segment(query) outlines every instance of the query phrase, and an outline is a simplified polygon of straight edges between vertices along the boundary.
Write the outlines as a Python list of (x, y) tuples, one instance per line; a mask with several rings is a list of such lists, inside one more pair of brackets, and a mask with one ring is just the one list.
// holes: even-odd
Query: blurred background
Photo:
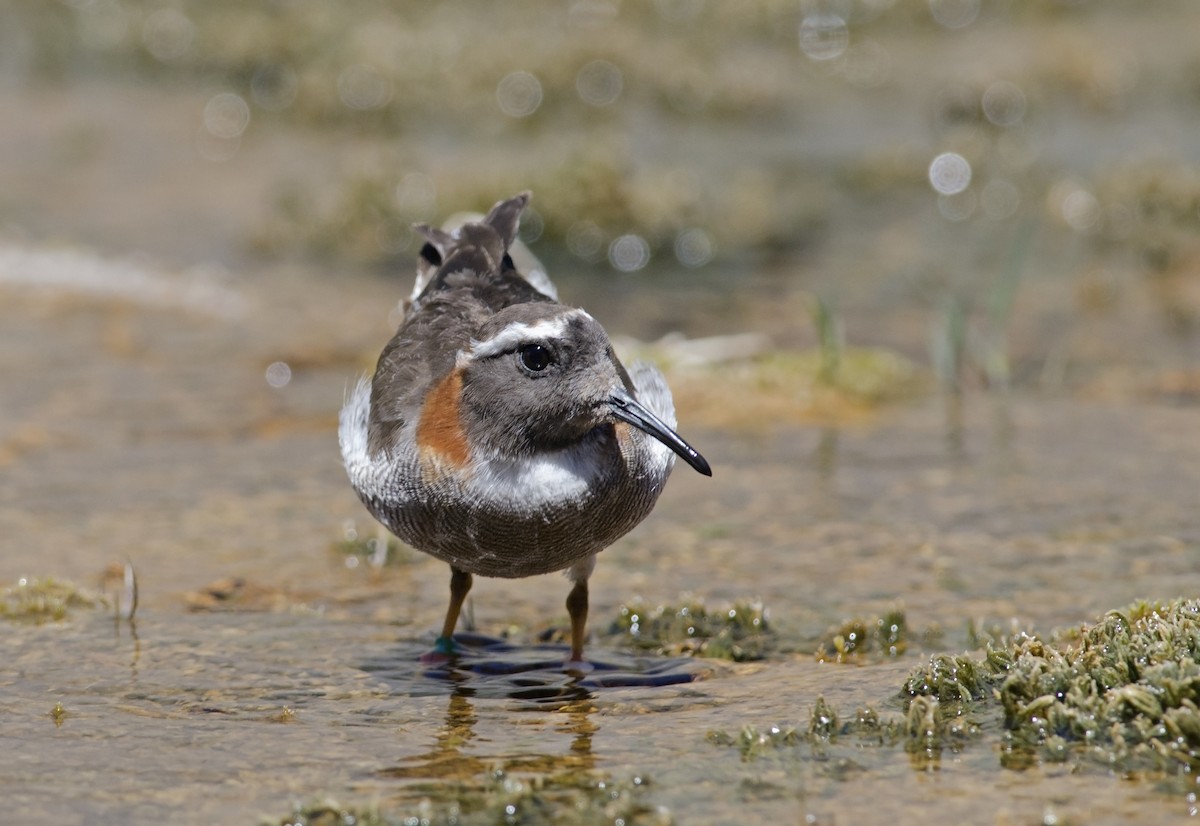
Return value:
[[(1141, 405), (1189, 406), (1200, 391), (1200, 65), (1200, 6), (1186, 0), (1142, 4), (1107, 0), (780, 0), (533, 3), (111, 0), (6, 0), (0, 35), (0, 423), (0, 513), (12, 553), (0, 556), (0, 577), (53, 574), (85, 580), (130, 556), (156, 577), (163, 606), (222, 576), (264, 581), (266, 589), (309, 587), (320, 555), (345, 537), (375, 538), (340, 469), (333, 433), (345, 384), (372, 367), (414, 278), (413, 221), (439, 222), (529, 188), (535, 195), (520, 232), (570, 302), (589, 308), (628, 355), (650, 355), (669, 373), (684, 433), (736, 478), (707, 489), (677, 477), (678, 497), (708, 497), (704, 520), (664, 540), (685, 555), (705, 547), (724, 568), (748, 532), (777, 530), (760, 554), (794, 555), (803, 528), (848, 518), (870, 528), (863, 506), (896, 484), (884, 523), (1020, 525), (1031, 503), (995, 498), (1007, 468), (1035, 477), (1084, 503), (1079, 531), (1103, 508), (1167, 508), (1147, 530), (1194, 532), (1178, 446), (1172, 471), (1154, 457), (1173, 442)], [(737, 599), (767, 587), (757, 576), (709, 577), (700, 566), (677, 586)], [(945, 496), (962, 459), (984, 486), (958, 505)], [(798, 615), (819, 626), (848, 594), (836, 588)], [(953, 471), (922, 498), (902, 471), (941, 474)], [(1098, 610), (1144, 592), (1090, 596)], [(1125, 502), (1135, 473), (1150, 506)], [(1047, 402), (1116, 402), (1101, 413)], [(1020, 454), (1031, 450), (1056, 466), (1021, 466)], [(628, 590), (654, 575), (634, 564)], [(778, 463), (778, 489), (765, 490), (767, 467)], [(1035, 515), (1034, 533), (1059, 530)], [(837, 429), (872, 421), (873, 432)]]
[[(521, 234), (559, 280), (582, 282), (562, 291), (569, 300), (601, 308), (610, 326), (650, 341), (675, 330), (689, 336), (758, 332), (766, 337), (749, 348), (801, 348), (824, 342), (827, 367), (847, 344), (881, 346), (925, 366), (943, 386), (1083, 386), (1108, 392), (1195, 393), (1189, 375), (1200, 308), (1200, 60), (1193, 45), (1200, 9), (1185, 0), (1145, 4), (1106, 0), (770, 0), (721, 3), (702, 0), (423, 3), (211, 0), (6, 0), (0, 42), (0, 151), (5, 159), (0, 204), (0, 239), (10, 246), (65, 247), (102, 256), (137, 254), (199, 282), (246, 279), (282, 264), (314, 273), (396, 273), (398, 295), (406, 289), (415, 250), (410, 224), (486, 207), (526, 187), (536, 196)], [(874, 391), (883, 392), (897, 365), (876, 366)], [(35, 279), (7, 267), (0, 282)]]

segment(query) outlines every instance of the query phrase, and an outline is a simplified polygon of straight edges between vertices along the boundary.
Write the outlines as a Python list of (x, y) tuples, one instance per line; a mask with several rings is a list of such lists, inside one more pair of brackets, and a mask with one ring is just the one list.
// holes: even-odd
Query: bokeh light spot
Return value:
[(506, 115), (516, 118), (527, 117), (537, 111), (543, 101), (543, 94), (541, 84), (535, 76), (526, 71), (515, 71), (502, 78), (497, 87), (496, 96), (499, 107)]
[(179, 10), (172, 8), (161, 8), (150, 14), (145, 20), (142, 27), (142, 39), (147, 51), (158, 60), (168, 62), (177, 59), (187, 53), (193, 44), (195, 36), (195, 27), (191, 20)]
[(684, 230), (677, 235), (674, 244), (674, 253), (678, 261), (685, 266), (691, 268), (697, 268), (703, 266), (711, 261), (715, 254), (715, 246), (710, 236), (703, 230), (699, 228), (690, 228)]
[(799, 43), (801, 51), (810, 59), (816, 61), (826, 61), (838, 58), (845, 52), (849, 43), (849, 31), (843, 18), (835, 14), (815, 13), (804, 16), (799, 29)]
[(532, 243), (538, 240), (544, 232), (545, 224), (541, 214), (531, 207), (527, 207), (522, 214), (518, 231), (520, 240), (525, 243)]
[(349, 108), (364, 111), (382, 108), (390, 101), (393, 95), (393, 86), (391, 80), (373, 67), (366, 64), (354, 64), (341, 71), (337, 81), (338, 96), (342, 103)]
[(649, 244), (644, 238), (635, 234), (626, 234), (615, 238), (608, 248), (608, 258), (613, 267), (623, 272), (633, 272), (643, 269), (649, 262), (651, 257)]
[(290, 366), (286, 362), (280, 361), (275, 361), (266, 368), (265, 377), (268, 384), (272, 387), (277, 388), (281, 388), (285, 386), (291, 381), (292, 373)]
[(203, 114), (204, 129), (213, 136), (219, 139), (229, 140), (239, 138), (249, 125), (251, 114), (249, 106), (241, 96), (233, 92), (222, 92), (215, 95), (206, 103)]
[(1026, 99), (1022, 90), (1015, 84), (1008, 81), (996, 81), (988, 86), (983, 93), (981, 103), (985, 115), (992, 124), (1003, 127), (1010, 127), (1019, 124), (1025, 115)]
[(981, 5), (981, 0), (929, 0), (930, 10), (936, 22), (945, 28), (952, 29), (960, 29), (970, 25), (978, 16)]
[(623, 78), (620, 69), (614, 64), (605, 60), (593, 60), (582, 67), (576, 76), (575, 83), (577, 92), (582, 100), (589, 105), (600, 107), (610, 105), (618, 99), (623, 89)]
[(972, 172), (970, 164), (963, 156), (953, 152), (947, 152), (937, 155), (929, 166), (928, 173), (929, 180), (935, 191), (943, 195), (954, 195), (964, 191), (970, 184)]
[(569, 250), (578, 257), (588, 262), (595, 263), (603, 258), (605, 243), (605, 234), (594, 222), (587, 220), (575, 222), (566, 232), (566, 242)]
[(1095, 196), (1088, 190), (1081, 188), (1076, 188), (1063, 199), (1061, 209), (1063, 218), (1071, 228), (1079, 232), (1087, 232), (1097, 225), (1101, 216), (1100, 204)]

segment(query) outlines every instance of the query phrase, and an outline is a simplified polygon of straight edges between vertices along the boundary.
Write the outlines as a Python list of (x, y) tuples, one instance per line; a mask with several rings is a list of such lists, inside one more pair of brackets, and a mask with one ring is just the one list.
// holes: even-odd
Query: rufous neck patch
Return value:
[(417, 444), (422, 462), (428, 461), (440, 466), (465, 467), (469, 459), (469, 446), (462, 422), (460, 406), (463, 382), (461, 369), (454, 369), (431, 389), (426, 397), (416, 434)]

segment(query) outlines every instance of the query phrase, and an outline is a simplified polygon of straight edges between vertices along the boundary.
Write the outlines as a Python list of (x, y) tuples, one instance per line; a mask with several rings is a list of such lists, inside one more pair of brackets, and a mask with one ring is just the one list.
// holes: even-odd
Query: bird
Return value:
[(338, 436), (344, 465), (354, 490), (372, 516), (409, 546), (450, 564), (450, 599), (441, 632), (427, 657), (446, 659), (455, 654), (454, 631), (474, 577), (518, 578), (563, 571), (572, 584), (566, 603), (570, 624), (570, 664), (583, 665), (589, 583), (598, 554), (637, 525), (651, 512), (678, 457), (704, 476), (712, 476), (710, 464), (677, 433), (673, 399), (662, 372), (647, 362), (622, 365), (604, 328), (585, 310), (560, 303), (553, 283), (539, 268), (522, 275), (510, 255), (530, 192), (497, 202), (483, 218), (448, 230), (417, 223), (413, 229), (423, 243), (417, 257), (417, 278), (398, 329), (381, 352), (372, 378), (362, 377), (349, 393), (339, 416)]

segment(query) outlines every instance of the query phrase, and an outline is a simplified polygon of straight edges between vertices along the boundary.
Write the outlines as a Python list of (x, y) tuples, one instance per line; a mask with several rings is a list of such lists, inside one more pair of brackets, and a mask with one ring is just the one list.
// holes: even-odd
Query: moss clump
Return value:
[(1106, 615), (1095, 625), (1048, 640), (1026, 633), (1015, 634), (1002, 647), (989, 646), (983, 659), (939, 655), (909, 677), (900, 694), (909, 702), (909, 720), (918, 714), (936, 726), (969, 713), (999, 713), (1003, 722), (1002, 761), (1014, 768), (1038, 761), (1093, 761), (1125, 771), (1145, 769), (1200, 772), (1200, 600), (1179, 600), (1168, 603), (1140, 602)]
[(818, 661), (859, 662), (869, 658), (893, 658), (902, 655), (908, 648), (908, 628), (904, 612), (899, 609), (893, 609), (882, 616), (871, 619), (853, 619), (836, 628), (831, 628), (817, 646), (815, 654)]
[(389, 811), (374, 807), (359, 809), (344, 807), (335, 802), (325, 801), (295, 808), (291, 815), (276, 822), (284, 826), (394, 826), (417, 823), (433, 826), (469, 826), (502, 823), (536, 824), (561, 822), (564, 814), (569, 813), (569, 821), (586, 826), (617, 823), (671, 824), (672, 819), (668, 811), (651, 805), (645, 799), (650, 783), (639, 775), (626, 780), (616, 780), (604, 775), (584, 772), (523, 778), (496, 769), (482, 784), (443, 782), (413, 787), (412, 791), (425, 796), (404, 810)]
[(278, 821), (281, 826), (384, 826), (388, 823), (374, 807), (359, 809), (344, 807), (333, 801), (322, 801), (304, 805), (297, 804), (290, 815)]
[(917, 696), (910, 700), (902, 726), (905, 749), (912, 755), (925, 761), (935, 761), (944, 749), (959, 751), (971, 740), (981, 736), (982, 727), (964, 706), (943, 703), (933, 697)]
[(1167, 603), (1140, 602), (1105, 615), (1097, 624), (1046, 639), (1025, 632), (993, 637), (982, 657), (938, 654), (910, 674), (899, 693), (904, 714), (882, 717), (870, 708), (846, 717), (818, 697), (806, 728), (779, 725), (763, 731), (749, 725), (735, 735), (711, 731), (707, 739), (714, 744), (738, 748), (746, 760), (802, 743), (820, 749), (851, 737), (853, 744), (903, 745), (917, 765), (937, 760), (943, 749), (959, 750), (993, 730), (1000, 730), (1000, 760), (1004, 767), (1022, 768), (1040, 761), (1092, 764), (1121, 773), (1143, 770), (1200, 775), (1200, 600), (1179, 600)]
[(920, 696), (931, 697), (941, 702), (955, 702), (964, 703), (985, 698), (990, 692), (997, 678), (1003, 674), (1011, 664), (1011, 657), (1007, 652), (989, 649), (987, 655), (981, 660), (965, 656), (957, 656), (942, 654), (931, 656), (929, 664), (912, 672), (901, 691), (902, 696), (911, 699)]
[(1019, 759), (1022, 753), (1034, 753), (1043, 760), (1062, 761), (1085, 756), (1130, 770), (1140, 768), (1181, 769), (1194, 774), (1200, 767), (1200, 600), (1181, 600), (1165, 604), (1141, 602), (1111, 613), (1060, 649), (1033, 638), (1013, 647), (1012, 663), (996, 694), (1004, 714), (1006, 752)]
[(816, 701), (806, 728), (777, 724), (764, 730), (753, 726), (746, 726), (734, 735), (718, 730), (709, 732), (705, 738), (714, 745), (737, 748), (743, 760), (751, 761), (777, 751), (803, 745), (822, 749), (828, 745), (848, 740), (857, 745), (893, 745), (906, 737), (914, 739), (916, 735), (909, 734), (910, 727), (921, 734), (922, 729), (907, 725), (905, 720), (894, 716), (883, 718), (872, 708), (858, 708), (853, 715), (844, 718), (820, 695)]
[(706, 736), (708, 742), (725, 747), (735, 747), (740, 752), (742, 759), (748, 761), (756, 759), (766, 753), (808, 742), (804, 733), (791, 726), (775, 726), (762, 730), (752, 726), (746, 726), (733, 735), (721, 730), (710, 731)]
[(620, 637), (636, 648), (674, 656), (699, 656), (740, 662), (762, 659), (775, 638), (768, 625), (767, 612), (760, 601), (739, 601), (725, 609), (709, 610), (701, 601), (693, 600), (680, 605), (650, 607), (640, 602), (621, 605), (617, 619), (611, 623), (608, 634)]
[(927, 664), (913, 671), (899, 692), (906, 705), (903, 727), (906, 750), (917, 760), (927, 761), (936, 759), (944, 749), (960, 750), (968, 740), (979, 736), (982, 731), (980, 720), (998, 716), (995, 703), (998, 687), (1006, 678), (1013, 663), (1014, 648), (1035, 638), (1021, 634), (1013, 637), (1005, 647), (995, 647), (989, 644), (983, 658), (942, 654), (932, 656)]
[(40, 579), (22, 579), (16, 585), (5, 589), (0, 597), (0, 617), (14, 621), (36, 624), (61, 621), (67, 618), (68, 614), (76, 609), (93, 609), (107, 607), (103, 597), (90, 593), (71, 583), (50, 578)]

